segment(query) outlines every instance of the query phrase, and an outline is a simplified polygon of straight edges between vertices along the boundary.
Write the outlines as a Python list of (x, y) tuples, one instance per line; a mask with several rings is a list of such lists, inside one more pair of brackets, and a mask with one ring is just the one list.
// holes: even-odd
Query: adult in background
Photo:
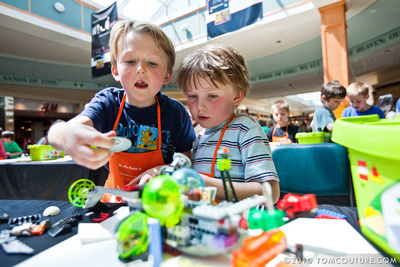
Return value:
[(395, 119), (396, 117), (394, 102), (394, 99), (392, 94), (386, 94), (379, 97), (376, 105), (382, 110), (386, 119)]

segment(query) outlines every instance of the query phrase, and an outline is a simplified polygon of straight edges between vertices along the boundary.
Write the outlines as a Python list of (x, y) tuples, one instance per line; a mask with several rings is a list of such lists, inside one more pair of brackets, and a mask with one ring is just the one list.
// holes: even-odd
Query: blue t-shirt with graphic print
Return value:
[[(191, 150), (193, 141), (196, 137), (189, 115), (185, 107), (179, 102), (159, 92), (157, 95), (161, 109), (162, 151), (165, 164), (171, 163), (175, 152), (185, 152)], [(122, 112), (121, 117), (116, 128), (117, 136), (128, 137), (132, 142), (132, 147), (123, 152), (132, 153), (144, 153), (156, 150), (159, 138), (157, 122), (157, 104), (143, 108), (139, 108), (131, 105), (125, 100), (124, 108)], [(119, 111), (120, 105), (124, 95), (125, 91), (122, 89), (111, 87), (104, 89), (97, 93), (80, 115), (89, 117), (93, 122), (95, 129), (104, 133), (112, 130)]]

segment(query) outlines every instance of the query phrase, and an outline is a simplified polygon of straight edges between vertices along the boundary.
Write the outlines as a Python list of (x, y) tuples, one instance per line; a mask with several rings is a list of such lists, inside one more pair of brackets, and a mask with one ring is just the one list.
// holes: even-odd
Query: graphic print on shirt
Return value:
[(141, 125), (139, 131), (139, 135), (137, 140), (136, 147), (145, 149), (150, 150), (156, 150), (158, 147), (158, 139), (159, 141), (158, 134), (158, 130), (149, 126), (147, 126)]
[[(144, 153), (152, 151), (157, 150), (158, 146), (158, 142), (161, 140), (158, 135), (158, 128), (146, 125), (138, 125), (131, 122), (127, 124), (129, 125), (124, 127), (122, 123), (118, 123), (116, 130), (117, 136), (128, 137), (132, 142), (132, 146), (128, 149), (123, 152), (129, 153)], [(171, 153), (176, 150), (175, 146), (171, 142), (171, 132), (166, 130), (162, 130), (162, 140), (164, 141), (161, 145), (163, 155), (168, 155), (166, 154)]]

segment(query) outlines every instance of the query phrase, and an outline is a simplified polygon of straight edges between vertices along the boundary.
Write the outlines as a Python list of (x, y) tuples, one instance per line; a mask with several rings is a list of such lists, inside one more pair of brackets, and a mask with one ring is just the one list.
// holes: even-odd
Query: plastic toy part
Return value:
[(192, 193), (196, 189), (205, 187), (204, 181), (203, 180), (199, 173), (192, 169), (190, 168), (185, 167), (178, 169), (171, 174), (174, 179), (179, 185), (182, 193), (190, 192)]
[[(225, 199), (230, 202), (229, 191), (232, 192), (232, 196), (233, 196), (232, 202), (237, 202), (238, 200), (235, 190), (233, 186), (229, 172), (231, 168), (231, 162), (230, 158), (229, 149), (225, 147), (221, 149), (217, 153), (220, 158), (217, 159), (217, 167), (220, 172), (221, 172), (221, 176), (223, 184), (225, 196)], [(228, 189), (226, 182), (228, 182), (230, 188)]]
[(329, 210), (325, 209), (320, 209), (319, 211), (318, 209), (317, 216), (314, 218), (329, 219), (339, 219), (346, 220), (347, 218), (347, 216), (343, 214)]
[(273, 205), (274, 205), (272, 198), (272, 188), (268, 182), (263, 182), (263, 195), (265, 199), (265, 206), (266, 210), (264, 210), (264, 207), (251, 210), (248, 217), (249, 229), (261, 229), (264, 231), (266, 231), (277, 228), (281, 226), (285, 223), (283, 219), (285, 217), (285, 213), (283, 211), (274, 209)]
[(160, 224), (169, 227), (173, 227), (178, 223), (183, 210), (183, 204), (181, 198), (180, 188), (177, 182), (169, 175), (161, 175), (156, 177), (148, 183), (145, 187), (142, 194), (142, 198), (143, 208), (148, 215), (152, 217), (160, 220)]
[(85, 203), (89, 191), (95, 187), (95, 185), (91, 180), (85, 179), (80, 179), (73, 183), (70, 187), (68, 193), (68, 198), (71, 204), (77, 207), (83, 207)]
[(122, 222), (119, 226), (116, 234), (118, 243), (117, 247), (117, 251), (121, 259), (125, 260), (130, 259), (132, 260), (147, 251), (149, 244), (147, 221), (149, 217), (146, 214), (139, 212), (134, 213), (124, 220)]
[(240, 214), (249, 209), (255, 207), (264, 203), (266, 199), (262, 196), (254, 195), (254, 196), (247, 198), (236, 203), (228, 202), (220, 202), (217, 206), (207, 205), (201, 205), (196, 207), (192, 209), (192, 214), (199, 217), (208, 219), (213, 220), (220, 220), (231, 216), (235, 214)]
[(103, 221), (108, 219), (110, 216), (108, 213), (101, 213), (100, 216), (100, 218), (95, 218), (93, 219), (93, 223), (98, 223), (103, 222)]
[(174, 153), (173, 158), (173, 162), (169, 165), (171, 166), (163, 166), (159, 171), (159, 175), (163, 175), (165, 174), (170, 175), (176, 170), (180, 168), (187, 167), (187, 168), (191, 167), (191, 160), (185, 155), (181, 153)]
[(316, 198), (314, 194), (310, 194), (299, 196), (301, 195), (297, 195), (291, 194), (289, 193), (284, 196), (277, 204), (278, 209), (283, 210), (287, 213), (290, 218), (293, 218), (295, 213), (307, 211), (310, 211), (318, 207)]
[(261, 229), (264, 231), (266, 231), (277, 228), (285, 224), (284, 220), (282, 219), (286, 216), (285, 215), (284, 211), (280, 210), (276, 210), (275, 212), (271, 213), (270, 213), (266, 210), (259, 209), (255, 210), (251, 210), (249, 213), (248, 219), (249, 229)]
[(249, 266), (256, 267), (263, 267), (270, 261), (275, 257), (286, 250), (287, 246), (287, 241), (285, 236), (283, 232), (277, 229), (264, 232), (258, 236), (247, 237), (243, 241), (243, 245), (241, 249), (236, 250), (232, 252), (231, 266), (238, 267), (245, 267)]

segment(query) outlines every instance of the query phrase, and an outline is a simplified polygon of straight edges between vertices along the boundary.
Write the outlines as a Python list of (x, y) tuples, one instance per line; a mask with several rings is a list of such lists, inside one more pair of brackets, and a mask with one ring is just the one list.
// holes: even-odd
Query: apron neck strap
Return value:
[(214, 177), (215, 175), (215, 164), (219, 148), (221, 142), (223, 138), (225, 132), (227, 128), (227, 127), (234, 118), (235, 118), (236, 114), (234, 113), (224, 127), (221, 134), (215, 150), (212, 163), (211, 170), (211, 176)]
[(120, 105), (119, 111), (113, 127), (113, 131), (115, 131), (121, 116), (125, 102), (126, 98), (126, 93), (124, 93), (124, 95)]
[[(159, 101), (157, 95), (155, 97), (157, 104), (157, 113), (158, 131), (159, 140), (158, 143), (158, 149), (161, 149), (162, 140), (161, 121), (161, 114)], [(118, 114), (114, 124), (113, 129), (115, 131), (121, 116), (124, 106), (126, 99), (126, 93), (125, 93), (121, 102)]]

